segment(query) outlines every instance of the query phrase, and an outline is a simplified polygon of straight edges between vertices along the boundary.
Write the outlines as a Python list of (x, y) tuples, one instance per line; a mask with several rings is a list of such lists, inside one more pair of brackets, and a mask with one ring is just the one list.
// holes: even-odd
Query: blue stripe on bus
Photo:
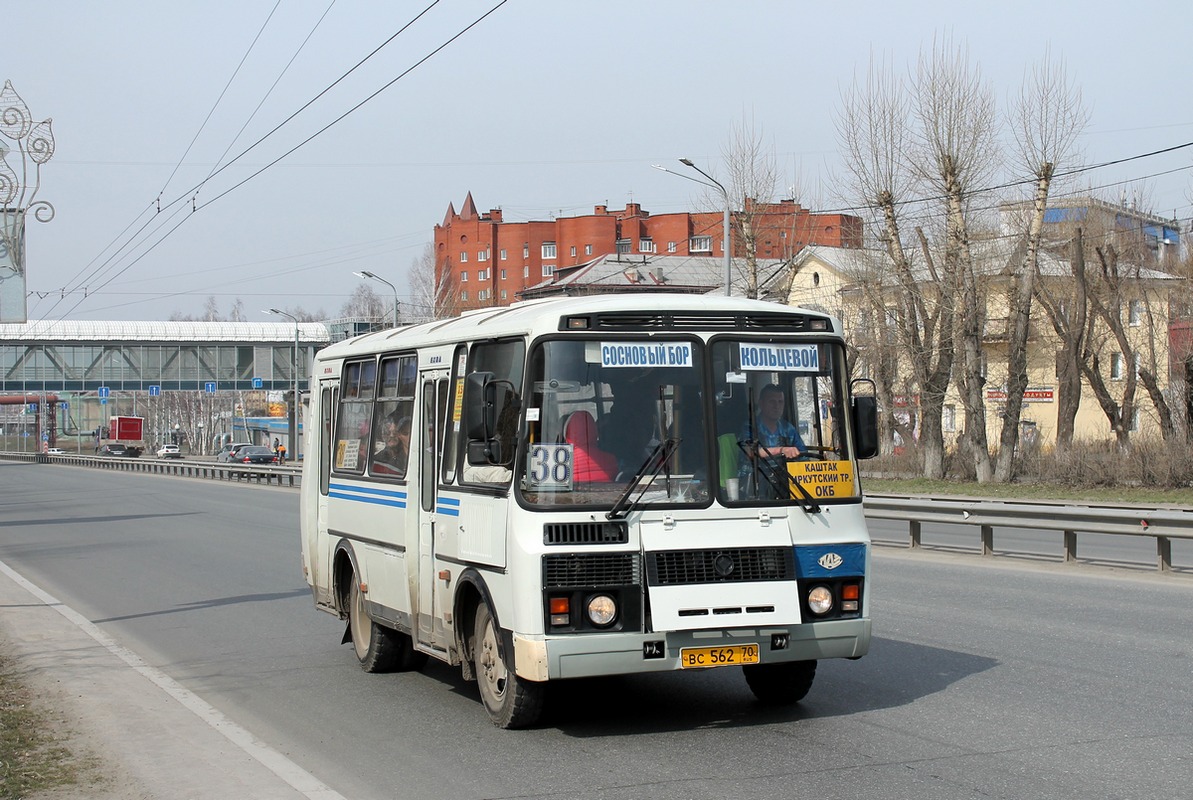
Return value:
[(396, 490), (390, 490), (377, 488), (356, 486), (345, 484), (333, 483), (329, 485), (331, 489), (348, 491), (365, 494), (370, 494), (394, 497), (406, 499), (407, 495), (406, 491)]
[(406, 509), (407, 505), (406, 500), (393, 500), (381, 498), (355, 495), (330, 491), (328, 497), (348, 500), (358, 502), (381, 505), (402, 509)]
[(460, 510), (460, 501), (458, 498), (444, 497), (440, 496), (436, 502), (436, 512), (448, 516), (459, 516)]
[(403, 509), (407, 507), (407, 495), (406, 491), (402, 491), (338, 484), (330, 484), (329, 497), (363, 503), (383, 505)]

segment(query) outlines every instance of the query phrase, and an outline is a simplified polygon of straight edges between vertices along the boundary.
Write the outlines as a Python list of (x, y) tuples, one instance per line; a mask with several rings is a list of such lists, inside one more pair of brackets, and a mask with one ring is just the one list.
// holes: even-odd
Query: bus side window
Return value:
[(414, 402), (416, 362), (413, 356), (383, 359), (381, 363), (381, 379), (374, 415), (374, 430), (373, 443), (369, 456), (369, 471), (372, 475), (402, 478), (407, 474), (410, 451)]
[(361, 473), (365, 465), (370, 439), (376, 363), (371, 361), (349, 363), (345, 366), (341, 387), (340, 403), (337, 412), (335, 445), (332, 455), (333, 472)]

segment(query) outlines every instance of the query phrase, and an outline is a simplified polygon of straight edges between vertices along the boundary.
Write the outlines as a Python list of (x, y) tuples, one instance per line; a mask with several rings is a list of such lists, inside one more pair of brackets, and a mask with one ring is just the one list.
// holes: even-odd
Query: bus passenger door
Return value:
[[(314, 507), (305, 506), (302, 513), (307, 514), (305, 550), (307, 554), (308, 582), (314, 587), (316, 602), (331, 604), (332, 583), (330, 575), (331, 544), (328, 523), (328, 504), (334, 412), (338, 398), (338, 386), (329, 382), (320, 384), (317, 397), (313, 397), (308, 412), (306, 423), (311, 428), (308, 440), (317, 442), (313, 452), (306, 453), (305, 459), (308, 463), (313, 459), (315, 464), (304, 465), (308, 470), (306, 475), (311, 475), (310, 468), (317, 465), (318, 491), (314, 493)], [(304, 493), (305, 497), (310, 498), (312, 493)]]
[[(417, 448), (420, 455), (418, 473), (419, 511), (417, 569), (416, 588), (412, 586), (412, 594), (417, 601), (413, 606), (416, 612), (415, 639), (421, 649), (445, 649), (435, 631), (443, 631), (442, 610), (436, 607), (436, 585), (435, 558), (438, 518), (438, 469), (443, 438), (443, 412), (447, 409), (448, 378), (445, 372), (423, 374)], [(446, 520), (442, 524), (453, 525), (455, 520)]]

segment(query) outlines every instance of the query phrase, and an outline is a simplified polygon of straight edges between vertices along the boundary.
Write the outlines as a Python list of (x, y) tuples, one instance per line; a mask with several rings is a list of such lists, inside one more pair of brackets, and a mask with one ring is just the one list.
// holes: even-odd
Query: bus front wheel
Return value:
[(475, 672), (477, 677), (481, 699), (493, 723), (502, 728), (520, 728), (534, 724), (541, 713), (545, 691), (545, 684), (524, 680), (509, 670), (501, 654), (497, 627), (487, 606), (482, 604), (477, 610), (475, 622), (474, 650)]
[(349, 608), (349, 632), (354, 651), (363, 670), (371, 673), (418, 670), (426, 663), (427, 655), (415, 650), (410, 636), (373, 622), (366, 609), (364, 593), (360, 590), (358, 578), (354, 575), (352, 579)]
[(743, 670), (748, 686), (759, 701), (771, 705), (788, 705), (793, 704), (804, 698), (810, 690), (816, 673), (817, 660), (770, 664), (744, 665)]

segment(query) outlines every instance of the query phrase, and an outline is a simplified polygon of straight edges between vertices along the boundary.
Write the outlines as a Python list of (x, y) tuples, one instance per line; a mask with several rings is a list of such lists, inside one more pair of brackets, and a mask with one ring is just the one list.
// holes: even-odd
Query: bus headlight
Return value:
[(809, 591), (807, 600), (809, 608), (815, 615), (823, 615), (829, 612), (833, 606), (833, 597), (831, 592), (827, 586), (816, 586)]
[(602, 594), (593, 596), (588, 600), (586, 608), (589, 620), (596, 626), (603, 627), (610, 625), (617, 617), (617, 606), (615, 600), (609, 595)]

